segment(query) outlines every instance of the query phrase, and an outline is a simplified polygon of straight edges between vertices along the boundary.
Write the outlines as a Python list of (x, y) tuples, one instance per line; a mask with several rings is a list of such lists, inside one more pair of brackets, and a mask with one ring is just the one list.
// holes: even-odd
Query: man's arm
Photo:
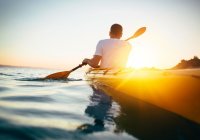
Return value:
[(87, 59), (87, 58), (82, 61), (82, 63), (85, 63), (89, 65), (94, 68), (98, 68), (100, 66), (98, 65), (102, 57), (98, 55), (94, 55), (92, 59)]

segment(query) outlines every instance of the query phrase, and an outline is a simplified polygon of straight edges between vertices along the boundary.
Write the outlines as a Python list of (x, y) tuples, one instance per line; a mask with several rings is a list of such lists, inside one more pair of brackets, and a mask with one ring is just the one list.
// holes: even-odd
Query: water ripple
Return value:
[(80, 120), (87, 120), (87, 117), (85, 116), (81, 116), (83, 115), (67, 112), (55, 111), (54, 109), (53, 111), (47, 110), (31, 109), (20, 109), (5, 107), (0, 107), (0, 111), (2, 111), (10, 113), (14, 113), (15, 115), (26, 116), (31, 117), (29, 116), (45, 117), (60, 118), (64, 118)]
[(9, 90), (11, 89), (6, 87), (1, 87), (0, 85), (0, 92), (3, 92)]
[(0, 119), (0, 139), (5, 139), (3, 138), (9, 139), (22, 140), (20, 139), (28, 140), (45, 139), (82, 139), (80, 133), (79, 135), (76, 131), (74, 132), (70, 130), (65, 130), (58, 128), (45, 127), (33, 126), (25, 126), (18, 124), (17, 125), (5, 119)]
[(49, 85), (36, 85), (30, 84), (26, 84), (24, 85), (20, 85), (18, 86), (25, 87), (34, 87), (32, 88), (37, 87), (45, 87)]
[(13, 96), (11, 97), (4, 97), (0, 98), (0, 100), (15, 101), (31, 102), (53, 102), (54, 100), (53, 99), (46, 96), (37, 96), (39, 97), (33, 96)]
[(1, 75), (6, 76), (12, 76), (14, 75), (4, 73), (0, 73), (0, 77)]
[(21, 81), (45, 81), (45, 79), (43, 78), (18, 78), (20, 79), (16, 79), (14, 80)]
[(82, 81), (82, 79), (69, 78), (63, 79), (52, 79), (38, 78), (18, 78), (20, 79), (16, 79), (14, 80), (21, 81), (39, 81), (52, 82), (56, 82), (54, 81), (58, 82), (62, 82), (75, 81)]

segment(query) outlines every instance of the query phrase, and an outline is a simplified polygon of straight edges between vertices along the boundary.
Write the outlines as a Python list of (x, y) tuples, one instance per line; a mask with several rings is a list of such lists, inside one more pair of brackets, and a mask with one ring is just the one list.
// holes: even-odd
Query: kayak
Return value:
[(137, 70), (131, 69), (125, 68), (127, 69), (114, 69), (116, 70), (108, 69), (89, 69), (86, 73), (86, 77), (90, 83), (105, 91), (105, 92), (111, 96), (115, 96), (116, 91), (121, 93), (120, 97), (121, 96), (128, 96), (135, 99), (136, 98), (159, 107), (166, 110), (177, 114), (185, 118), (200, 124), (200, 69), (171, 70), (158, 70), (154, 69), (146, 70)]

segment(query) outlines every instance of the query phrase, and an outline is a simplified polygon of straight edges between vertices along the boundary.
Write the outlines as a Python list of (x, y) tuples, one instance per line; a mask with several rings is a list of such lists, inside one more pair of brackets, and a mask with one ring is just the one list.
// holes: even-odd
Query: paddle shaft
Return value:
[(126, 41), (127, 41), (131, 39), (133, 39), (133, 37), (131, 37), (125, 40)]
[(70, 73), (85, 65), (87, 64), (79, 64), (78, 66), (70, 70)]

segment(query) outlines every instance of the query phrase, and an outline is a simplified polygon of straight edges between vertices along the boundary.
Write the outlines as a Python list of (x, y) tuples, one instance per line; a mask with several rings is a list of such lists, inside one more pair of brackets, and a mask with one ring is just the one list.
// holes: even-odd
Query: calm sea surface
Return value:
[(122, 140), (120, 139), (129, 140), (141, 139), (164, 140), (187, 140), (200, 139), (200, 125), (172, 113), (164, 110), (152, 105), (143, 102), (136, 99), (131, 99), (124, 97), (111, 97), (107, 95), (102, 91), (93, 85), (89, 85), (83, 76), (85, 72), (75, 72), (70, 75), (69, 79), (63, 80), (43, 80), (41, 78), (56, 71), (41, 69), (26, 68), (10, 67), (0, 67), (0, 140), (45, 140), (49, 139), (84, 140), (96, 140), (100, 139), (105, 140)]

